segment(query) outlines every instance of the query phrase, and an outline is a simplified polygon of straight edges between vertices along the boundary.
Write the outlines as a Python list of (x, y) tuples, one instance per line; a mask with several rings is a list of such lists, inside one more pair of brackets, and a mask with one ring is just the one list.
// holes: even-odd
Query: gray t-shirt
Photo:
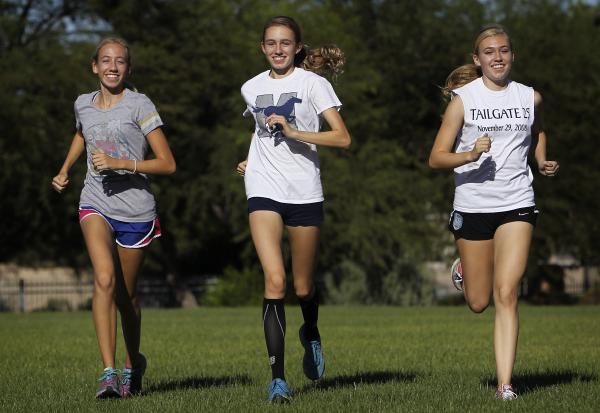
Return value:
[(143, 160), (149, 147), (145, 136), (153, 130), (163, 125), (162, 121), (153, 103), (145, 95), (126, 89), (123, 97), (115, 106), (105, 110), (98, 108), (94, 103), (100, 91), (81, 95), (76, 99), (74, 106), (77, 129), (84, 135), (87, 152), (87, 172), (80, 200), (80, 206), (92, 206), (102, 213), (114, 219), (129, 222), (144, 222), (153, 220), (156, 216), (155, 200), (150, 188), (148, 179), (144, 174), (127, 171), (111, 171), (97, 172), (92, 165), (92, 156), (97, 150), (114, 158)]

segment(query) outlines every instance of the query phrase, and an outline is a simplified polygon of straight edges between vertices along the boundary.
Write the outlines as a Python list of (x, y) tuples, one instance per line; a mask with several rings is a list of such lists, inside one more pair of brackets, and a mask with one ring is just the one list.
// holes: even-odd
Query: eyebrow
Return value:
[(279, 40), (280, 41), (284, 41), (295, 42), (293, 41), (295, 40), (286, 38), (280, 39), (278, 39), (268, 38), (264, 40), (264, 43), (269, 42), (275, 42)]
[(100, 59), (109, 58), (122, 59), (126, 60), (127, 58), (126, 56), (122, 55), (113, 56), (111, 55), (102, 55), (98, 58)]
[(499, 46), (486, 46), (483, 50), (491, 49), (495, 49), (508, 48), (510, 49), (510, 46), (508, 45), (501, 45)]

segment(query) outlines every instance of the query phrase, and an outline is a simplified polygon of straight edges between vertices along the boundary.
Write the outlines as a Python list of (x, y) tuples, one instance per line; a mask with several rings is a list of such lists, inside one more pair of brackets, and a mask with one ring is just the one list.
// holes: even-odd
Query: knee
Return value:
[(285, 295), (286, 289), (286, 285), (285, 276), (265, 276), (265, 293), (270, 296), (273, 297), (273, 296), (282, 297)]
[(494, 292), (494, 302), (497, 307), (506, 307), (504, 308), (516, 307), (518, 299), (518, 293), (516, 288), (500, 286), (500, 287), (496, 288)]
[(488, 307), (489, 303), (489, 298), (474, 298), (470, 299), (466, 296), (467, 302), (467, 303), (471, 311), (475, 313), (481, 313)]
[(95, 287), (95, 291), (100, 293), (111, 294), (114, 292), (115, 286), (115, 278), (113, 273), (109, 272), (101, 272), (95, 274), (95, 281), (94, 283)]
[(308, 282), (296, 283), (295, 281), (294, 286), (296, 296), (300, 299), (305, 299), (310, 296), (312, 292), (313, 286), (312, 282)]

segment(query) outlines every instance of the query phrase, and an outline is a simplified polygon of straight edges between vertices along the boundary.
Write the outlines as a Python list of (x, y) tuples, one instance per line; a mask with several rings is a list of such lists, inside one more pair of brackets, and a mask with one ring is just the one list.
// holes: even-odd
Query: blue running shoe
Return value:
[(146, 357), (141, 353), (139, 353), (135, 365), (130, 368), (124, 368), (122, 371), (122, 377), (120, 387), (120, 393), (123, 398), (132, 396), (141, 393), (142, 389), (142, 378), (145, 372), (147, 365)]
[(303, 365), (304, 375), (311, 380), (318, 380), (323, 376), (325, 368), (325, 363), (320, 340), (307, 341), (304, 335), (304, 325), (302, 325), (299, 331), (299, 335), (301, 343), (305, 350), (303, 361)]
[(287, 384), (284, 380), (279, 378), (273, 379), (268, 388), (268, 401), (272, 403), (288, 403), (292, 401), (292, 396)]
[(95, 397), (98, 399), (111, 398), (116, 398), (120, 397), (119, 387), (118, 370), (111, 367), (107, 367), (103, 372), (98, 381), (100, 383)]

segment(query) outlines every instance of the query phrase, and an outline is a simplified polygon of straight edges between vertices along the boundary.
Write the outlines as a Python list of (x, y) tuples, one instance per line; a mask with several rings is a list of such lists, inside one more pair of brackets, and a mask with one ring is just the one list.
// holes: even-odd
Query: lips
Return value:
[(274, 63), (284, 63), (286, 60), (287, 56), (273, 56), (272, 59)]
[(120, 80), (120, 75), (116, 74), (105, 74), (104, 77), (106, 79), (109, 81), (116, 81)]

